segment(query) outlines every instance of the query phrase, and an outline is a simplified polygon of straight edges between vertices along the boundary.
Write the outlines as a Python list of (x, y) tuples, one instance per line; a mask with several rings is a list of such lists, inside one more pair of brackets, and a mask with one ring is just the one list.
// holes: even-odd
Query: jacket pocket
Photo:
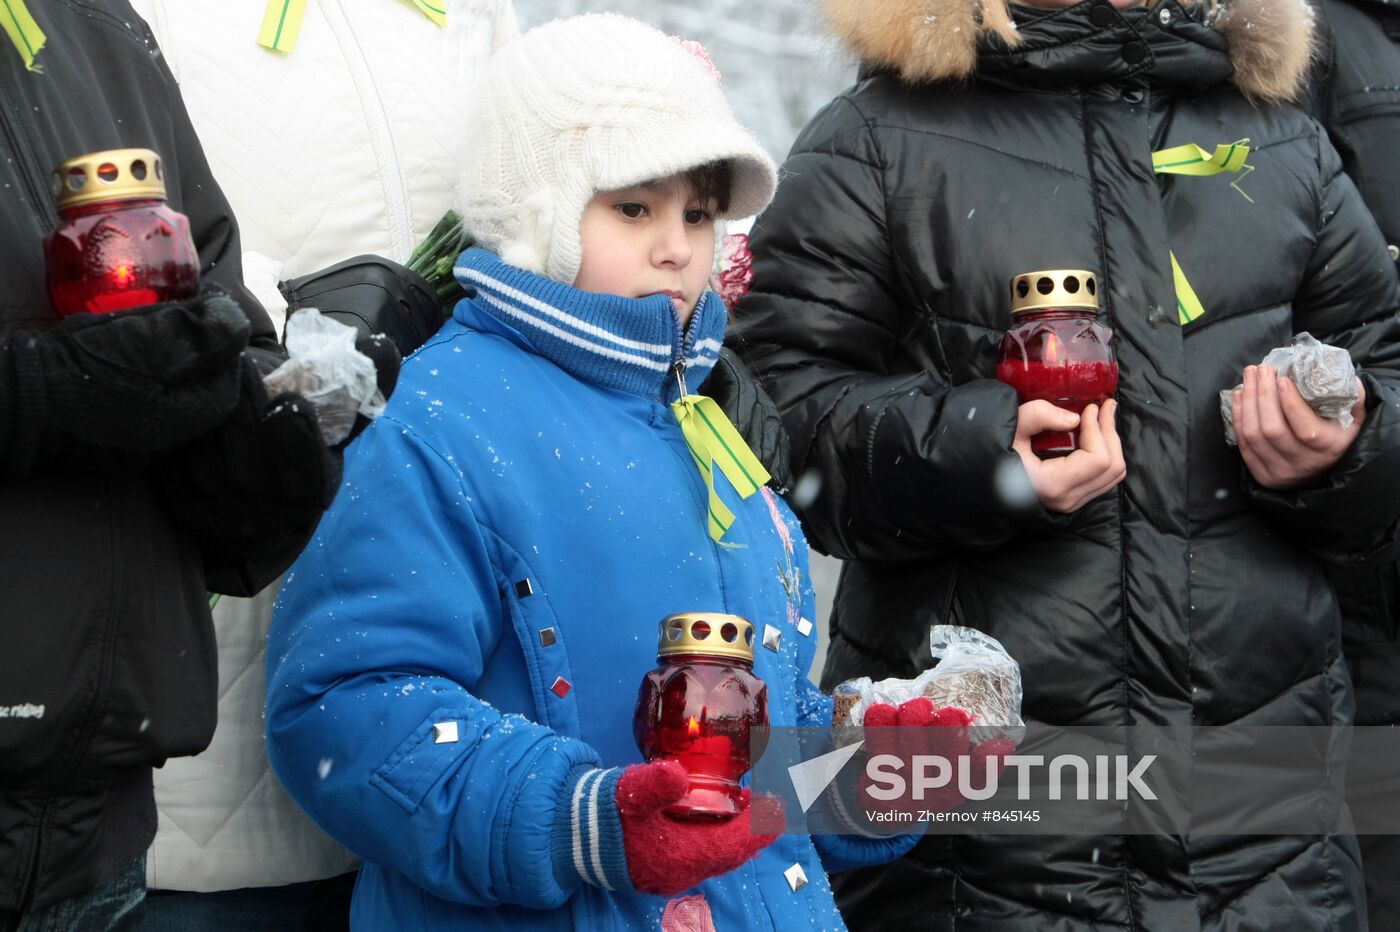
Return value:
[[(423, 721), (393, 752), (381, 767), (376, 770), (370, 782), (407, 812), (411, 814), (417, 810), (428, 790), (439, 782), (446, 771), (457, 764), (460, 759), (475, 749), (480, 740), (483, 728), (479, 720), (466, 718), (448, 708), (439, 708)], [(455, 740), (441, 740), (449, 735), (455, 736)]]

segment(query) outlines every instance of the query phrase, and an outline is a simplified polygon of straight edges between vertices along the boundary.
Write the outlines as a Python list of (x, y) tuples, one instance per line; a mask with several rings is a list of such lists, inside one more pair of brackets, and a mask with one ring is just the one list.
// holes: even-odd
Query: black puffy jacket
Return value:
[[(1315, 116), (1324, 124), (1346, 170), (1384, 233), (1393, 258), (1400, 259), (1400, 174), (1397, 170), (1397, 156), (1400, 152), (1400, 3), (1389, 0), (1323, 0), (1316, 5), (1321, 23), (1318, 61), (1308, 98)], [(1376, 566), (1333, 571), (1332, 576), (1343, 610), (1344, 649), (1356, 687), (1358, 724), (1400, 724), (1400, 564), (1392, 561)]]
[[(1400, 179), (1396, 173), (1396, 155), (1400, 150), (1400, 3), (1395, 0), (1317, 0), (1319, 48), (1307, 99), (1313, 114), (1324, 124), (1346, 170), (1386, 236), (1392, 258), (1400, 259)], [(1343, 615), (1343, 649), (1356, 691), (1356, 722), (1369, 725), (1400, 725), (1400, 563), (1392, 560), (1366, 566), (1328, 568)], [(1400, 871), (1400, 836), (1364, 834), (1366, 826), (1358, 825), (1372, 929), (1400, 928), (1400, 893), (1395, 880)], [(1376, 791), (1363, 782), (1351, 789), (1359, 795)]]
[[(217, 680), (214, 637), (206, 595), (206, 570), (256, 586), (266, 582), (209, 561), (172, 522), (143, 471), (80, 473), (0, 482), (0, 911), (36, 908), (88, 891), (146, 851), (155, 828), (150, 769), (172, 756), (196, 753), (208, 744), (214, 727)], [(148, 29), (125, 0), (30, 0), (29, 8), (48, 39), (37, 60), (43, 72), (28, 72), (7, 38), (0, 37), (0, 350), (14, 332), (46, 329), (57, 322), (44, 291), (42, 238), (58, 222), (48, 181), (54, 165), (77, 154), (113, 148), (147, 147), (162, 155), (169, 205), (189, 217), (205, 281), (236, 297), (253, 322), (252, 350), (265, 366), (282, 355), (269, 319), (241, 283), (238, 230), (196, 138), (174, 82)], [(284, 566), (296, 554), (277, 555)]]
[[(756, 281), (730, 337), (764, 379), (792, 431), (795, 474), (817, 473), (821, 489), (802, 514), (814, 545), (847, 561), (836, 597), (824, 687), (856, 675), (908, 676), (929, 665), (929, 623), (966, 623), (994, 634), (1021, 663), (1027, 718), (1052, 724), (1324, 724), (1350, 721), (1353, 697), (1341, 655), (1338, 610), (1321, 565), (1352, 562), (1393, 548), (1400, 518), (1400, 295), (1385, 244), (1320, 127), (1294, 107), (1262, 102), (1295, 93), (1305, 74), (1310, 37), (1305, 7), (1287, 0), (1233, 0), (1215, 23), (1172, 0), (1125, 12), (1094, 1), (1051, 12), (1012, 7), (1021, 43), (1013, 50), (978, 26), (970, 0), (829, 0), (827, 11), (867, 63), (862, 80), (812, 119), (789, 155), (776, 201), (755, 225)], [(1018, 929), (1359, 929), (1366, 923), (1354, 837), (990, 837), (931, 838), (895, 866), (839, 878), (840, 902), (853, 928)], [(992, 379), (1015, 272), (1084, 267), (1099, 272), (1104, 318), (1116, 330), (1121, 434), (1129, 471), (1122, 485), (1069, 516), (1010, 509), (996, 493), (996, 472), (1021, 468), (1010, 450), (1018, 404), (1012, 389)], [(1359, 438), (1322, 484), (1280, 494), (1255, 486), (1223, 436), (1217, 391), (1239, 382), (1241, 370), (1302, 330), (1349, 349), (1364, 373), (1369, 413)], [(1189, 142), (1208, 148), (1247, 137), (1252, 150), (1246, 176), (1155, 177), (1151, 152)], [(1207, 312), (1187, 327), (1178, 325), (1169, 254), (1175, 253)], [(987, 2), (980, 23), (996, 22)]]

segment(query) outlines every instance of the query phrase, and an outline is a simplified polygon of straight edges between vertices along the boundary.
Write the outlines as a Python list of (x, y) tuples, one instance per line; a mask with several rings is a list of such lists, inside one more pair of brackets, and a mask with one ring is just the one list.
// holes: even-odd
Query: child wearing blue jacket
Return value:
[(456, 274), (469, 292), (440, 333), (407, 362), (389, 410), (356, 442), (339, 495), (308, 549), (287, 576), (268, 645), (267, 736), (272, 764), (295, 799), (329, 832), (365, 859), (351, 911), (355, 929), (752, 929), (842, 928), (823, 871), (876, 863), (901, 855), (914, 839), (752, 835), (747, 808), (727, 823), (678, 823), (660, 812), (685, 789), (678, 764), (642, 762), (630, 728), (639, 684), (656, 662), (657, 621), (675, 612), (699, 610), (743, 615), (763, 633), (753, 671), (767, 683), (771, 724), (828, 726), (833, 704), (805, 678), (816, 646), (805, 541), (789, 508), (764, 487), (736, 488), (718, 468), (707, 478), (693, 458), (672, 403), (694, 391), (717, 361), (727, 315), (709, 287), (719, 217), (754, 215), (772, 198), (774, 163), (733, 118), (711, 65), (651, 27), (617, 16), (589, 15), (543, 25), (500, 51), (490, 65), (473, 123), (462, 207), (465, 224), (481, 246), (462, 254)]

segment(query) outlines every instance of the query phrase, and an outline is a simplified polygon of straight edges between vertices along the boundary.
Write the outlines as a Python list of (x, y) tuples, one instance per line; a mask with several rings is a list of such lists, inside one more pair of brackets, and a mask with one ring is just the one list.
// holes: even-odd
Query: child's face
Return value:
[(678, 175), (630, 189), (599, 193), (586, 205), (580, 228), (582, 251), (581, 266), (573, 286), (586, 291), (638, 298), (664, 293), (671, 297), (684, 328), (708, 285), (714, 258), (714, 201), (701, 201), (688, 178)]

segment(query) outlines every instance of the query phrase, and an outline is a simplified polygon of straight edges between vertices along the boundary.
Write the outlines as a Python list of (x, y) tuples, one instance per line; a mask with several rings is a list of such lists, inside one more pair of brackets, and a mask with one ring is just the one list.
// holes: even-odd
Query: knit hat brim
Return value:
[[(712, 162), (730, 165), (728, 201), (718, 220), (755, 216), (770, 202), (776, 187), (777, 167), (756, 140), (735, 121), (714, 68), (694, 49), (646, 24), (613, 14), (594, 13), (543, 24), (503, 48), (492, 57), (467, 136), (471, 141), (462, 177), (461, 214), (465, 230), (509, 264), (565, 284), (575, 281), (582, 261), (581, 220), (587, 204), (599, 193), (621, 190), (683, 174)], [(716, 223), (717, 238), (725, 225)]]
[(603, 166), (595, 182), (598, 191), (617, 190), (687, 172), (704, 165), (716, 162), (727, 162), (732, 170), (728, 207), (719, 215), (724, 218), (742, 218), (757, 214), (767, 206), (775, 192), (777, 180), (776, 165), (757, 141), (746, 131), (731, 121), (707, 124), (688, 123), (670, 132), (648, 134), (644, 142), (638, 141), (648, 149), (646, 156), (632, 161), (627, 166)]

